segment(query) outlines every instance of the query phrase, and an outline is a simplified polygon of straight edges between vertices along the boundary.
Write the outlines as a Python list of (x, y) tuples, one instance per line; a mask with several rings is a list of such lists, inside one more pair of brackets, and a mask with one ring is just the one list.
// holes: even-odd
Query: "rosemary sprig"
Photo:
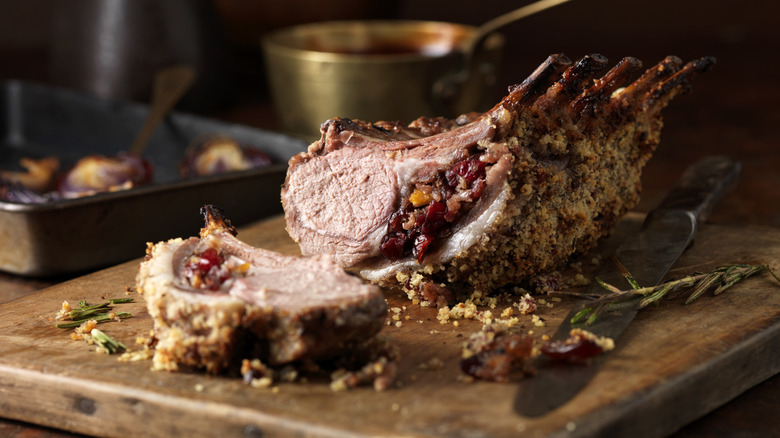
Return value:
[(115, 340), (97, 328), (93, 328), (90, 333), (92, 338), (94, 342), (106, 352), (106, 354), (112, 354), (117, 353), (120, 349), (127, 350), (126, 346), (120, 342)]
[(105, 302), (98, 304), (91, 305), (85, 300), (80, 300), (78, 308), (73, 309), (66, 313), (62, 313), (57, 316), (57, 319), (64, 319), (69, 321), (55, 325), (59, 328), (75, 328), (85, 321), (94, 319), (99, 323), (112, 320), (118, 317), (119, 319), (132, 317), (129, 312), (114, 312), (111, 304), (120, 304), (132, 302), (134, 298), (119, 298), (115, 299), (109, 299)]
[(590, 325), (605, 311), (616, 306), (633, 302), (641, 297), (637, 306), (641, 309), (653, 303), (657, 302), (670, 293), (694, 289), (684, 304), (689, 304), (698, 298), (707, 291), (714, 289), (713, 294), (718, 295), (735, 284), (756, 274), (767, 271), (780, 283), (780, 277), (766, 264), (757, 265), (737, 264), (719, 266), (708, 273), (702, 273), (667, 282), (653, 287), (640, 287), (636, 282), (622, 266), (617, 266), (635, 289), (627, 290), (621, 290), (598, 279), (597, 282), (603, 287), (612, 293), (595, 300), (592, 304), (576, 314), (571, 320), (572, 323), (579, 323), (584, 321)]
[(127, 312), (115, 312), (113, 315), (109, 313), (105, 313), (97, 315), (96, 316), (83, 319), (75, 320), (64, 323), (57, 324), (56, 327), (65, 329), (70, 328), (75, 328), (79, 326), (84, 322), (91, 319), (94, 320), (98, 323), (108, 322), (114, 320), (116, 316), (121, 319), (125, 319), (131, 317), (131, 313)]

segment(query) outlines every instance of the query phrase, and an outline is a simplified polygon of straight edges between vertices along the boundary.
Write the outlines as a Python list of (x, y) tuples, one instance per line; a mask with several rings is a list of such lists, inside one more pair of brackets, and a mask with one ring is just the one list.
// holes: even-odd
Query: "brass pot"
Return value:
[(476, 27), (450, 23), (423, 21), (344, 21), (302, 25), (279, 30), (264, 38), (263, 46), (271, 94), (282, 129), (291, 134), (311, 140), (318, 137), (321, 123), (336, 116), (368, 121), (397, 120), (407, 123), (421, 116), (439, 116), (454, 117), (465, 112), (486, 110), (495, 98), (495, 75), (504, 38), (496, 34), (484, 40), (476, 54), (466, 60), (462, 52), (476, 33)]

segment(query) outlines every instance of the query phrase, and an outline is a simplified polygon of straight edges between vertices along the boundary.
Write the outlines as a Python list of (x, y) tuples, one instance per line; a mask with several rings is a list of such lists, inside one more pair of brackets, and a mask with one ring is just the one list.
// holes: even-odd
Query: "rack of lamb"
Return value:
[(608, 71), (607, 59), (599, 55), (586, 56), (574, 64), (563, 55), (552, 55), (519, 85), (512, 87), (508, 95), (485, 114), (466, 114), (453, 120), (422, 117), (405, 126), (399, 122), (367, 122), (338, 118), (326, 121), (321, 127), (322, 137), (302, 153), (291, 158), (282, 194), (287, 230), (305, 255), (331, 254), (340, 265), (379, 285), (402, 287), (410, 296), (425, 303), (442, 305), (474, 290), (489, 292), (559, 267), (574, 254), (585, 252), (612, 230), (618, 219), (639, 201), (641, 171), (658, 144), (662, 125), (661, 110), (676, 96), (688, 90), (691, 77), (712, 67), (714, 58), (702, 58), (686, 64), (671, 55), (643, 73), (641, 61), (626, 57)]

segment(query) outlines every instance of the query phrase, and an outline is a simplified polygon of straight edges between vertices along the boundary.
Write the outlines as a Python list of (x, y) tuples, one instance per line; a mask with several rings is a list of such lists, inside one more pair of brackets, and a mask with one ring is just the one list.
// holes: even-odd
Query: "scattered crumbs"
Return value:
[(457, 320), (453, 322), (453, 326), (455, 327), (459, 327), (459, 320), (458, 322)]
[(55, 319), (59, 320), (67, 318), (69, 313), (73, 310), (71, 306), (68, 301), (63, 301), (61, 308), (55, 316)]
[(399, 328), (401, 327), (403, 323), (401, 322), (403, 321), (396, 321), (394, 325)]
[(557, 297), (551, 297), (551, 301), (556, 302), (554, 303), (558, 303), (562, 301), (561, 298)]
[(519, 301), (515, 303), (513, 303), (513, 307), (516, 307), (521, 314), (530, 314), (536, 311), (537, 307), (536, 300), (528, 293), (521, 297)]
[(128, 351), (124, 353), (117, 358), (119, 362), (134, 362), (144, 360), (151, 360), (154, 354), (147, 344), (143, 349), (136, 351)]
[(396, 412), (397, 412), (401, 409), (400, 404), (396, 403), (392, 403), (391, 406), (391, 411)]
[(572, 277), (568, 279), (567, 278), (566, 284), (570, 286), (584, 286), (590, 284), (591, 281), (581, 273), (577, 273)]
[(542, 337), (543, 342), (544, 341), (548, 341), (550, 340), (550, 336), (546, 334), (545, 333)]
[(535, 327), (543, 327), (546, 325), (545, 324), (544, 320), (537, 315), (532, 315), (532, 321)]
[(203, 392), (204, 390), (204, 386), (201, 384), (199, 383), (195, 385), (194, 388), (196, 392)]
[(533, 330), (529, 330), (528, 333), (528, 335), (533, 335), (534, 333), (534, 331)]
[(596, 265), (600, 265), (601, 263), (601, 261), (599, 257), (593, 257), (591, 260), (591, 264)]
[(589, 340), (595, 344), (605, 352), (613, 350), (615, 348), (614, 339), (607, 337), (601, 337), (594, 334), (588, 331), (581, 329), (575, 328), (570, 331), (570, 337), (574, 339), (575, 341), (580, 338)]
[(568, 422), (565, 427), (568, 432), (574, 432), (576, 429), (577, 428), (576, 423), (572, 422)]

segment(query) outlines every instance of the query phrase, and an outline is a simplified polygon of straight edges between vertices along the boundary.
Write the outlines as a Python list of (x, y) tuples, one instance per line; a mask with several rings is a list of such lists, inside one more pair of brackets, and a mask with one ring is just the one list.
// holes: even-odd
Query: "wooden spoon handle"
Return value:
[(155, 75), (152, 100), (149, 112), (144, 124), (138, 133), (129, 151), (132, 154), (141, 155), (146, 148), (148, 142), (157, 126), (183, 96), (193, 83), (195, 78), (195, 72), (191, 67), (184, 65), (178, 65), (161, 70)]

